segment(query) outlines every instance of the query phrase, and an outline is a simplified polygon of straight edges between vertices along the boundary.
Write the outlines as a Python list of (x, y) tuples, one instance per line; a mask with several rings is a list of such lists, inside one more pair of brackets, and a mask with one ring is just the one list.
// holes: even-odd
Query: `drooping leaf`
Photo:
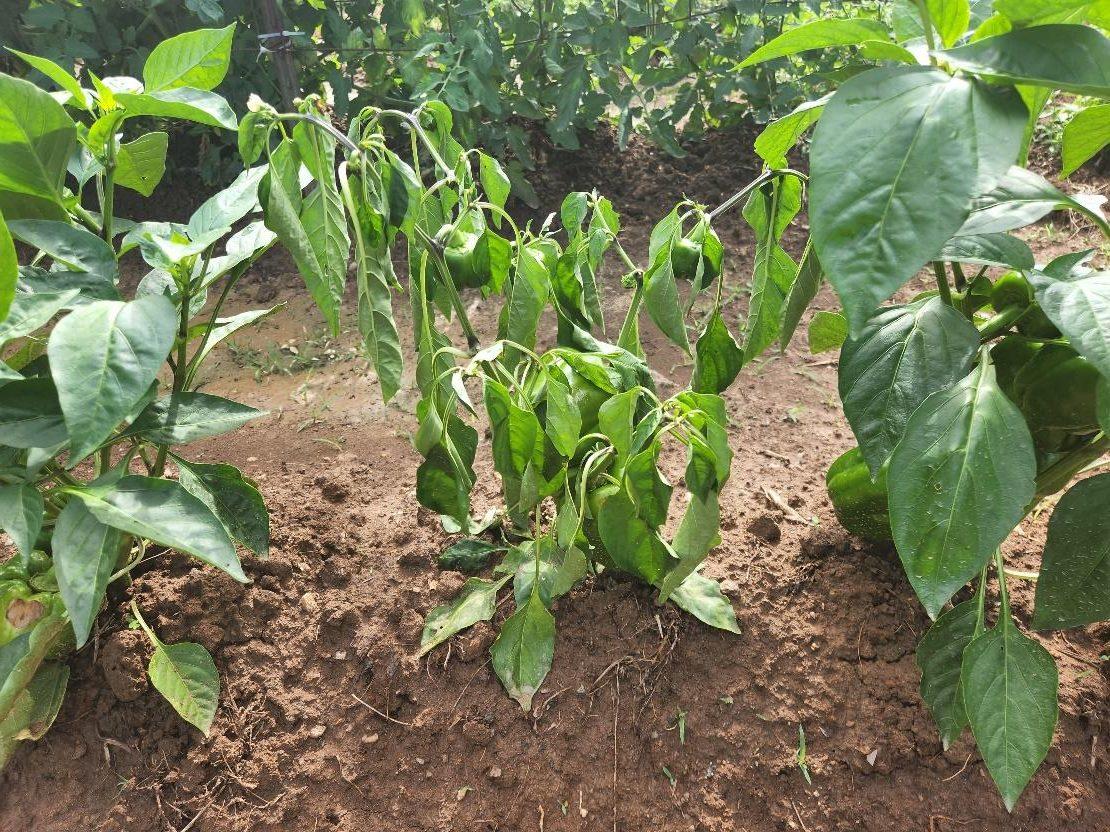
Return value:
[(129, 475), (110, 485), (90, 485), (71, 492), (83, 502), (93, 516), (102, 523), (125, 532), (147, 538), (166, 546), (194, 556), (223, 570), (240, 582), (248, 582), (227, 531), (211, 509), (177, 482), (145, 476)]
[(476, 572), (486, 567), (492, 554), (505, 551), (507, 546), (494, 544), (478, 539), (461, 539), (441, 552), (436, 561), (441, 569), (465, 572)]
[(780, 325), (779, 343), (783, 352), (787, 348), (806, 309), (815, 297), (823, 281), (823, 271), (811, 241), (807, 241), (796, 274), (784, 300), (782, 308), (782, 319)]
[(221, 463), (206, 463), (188, 462), (175, 456), (179, 469), (179, 481), (184, 488), (204, 503), (223, 524), (230, 536), (260, 557), (266, 557), (269, 550), (269, 515), (263, 498), (256, 483), (232, 465)]
[[(258, 206), (258, 185), (267, 171), (266, 166), (259, 165), (241, 172), (232, 183), (203, 202), (191, 215), (187, 224), (189, 238), (194, 240), (206, 237), (221, 229), (229, 228)], [(232, 248), (230, 239), (227, 247)]]
[(840, 355), (838, 385), (844, 412), (874, 478), (885, 463), (900, 439), (912, 413), (931, 394), (949, 389), (968, 374), (979, 347), (979, 333), (966, 317), (936, 296), (883, 310), (873, 317), (857, 336), (847, 338)]
[(694, 391), (715, 394), (724, 391), (735, 379), (744, 363), (744, 354), (728, 329), (718, 309), (716, 309), (707, 321), (704, 329), (695, 344), (695, 364), (691, 387)]
[(554, 651), (555, 624), (553, 616), (542, 602), (537, 588), (533, 588), (527, 602), (506, 620), (490, 651), (494, 670), (506, 691), (527, 713), (531, 708), (532, 700), (550, 669)]
[(814, 133), (811, 154), (810, 209), (813, 242), (828, 278), (840, 296), (853, 332), (861, 329), (878, 305), (901, 286), (959, 230), (969, 211), (971, 196), (991, 189), (1017, 158), (1027, 111), (1015, 92), (991, 90), (977, 81), (951, 76), (936, 68), (900, 66), (875, 69), (857, 75), (842, 85), (827, 105)]
[(579, 408), (574, 400), (569, 386), (554, 378), (549, 376), (546, 387), (546, 398), (547, 404), (545, 430), (552, 443), (561, 455), (568, 458), (573, 457), (581, 434), (582, 416)]
[[(16, 220), (9, 223), (9, 229), (15, 238), (43, 252), (52, 258), (56, 266), (80, 272), (86, 272), (109, 284), (114, 284), (118, 278), (118, 270), (114, 252), (107, 242), (86, 229), (67, 222), (31, 219), (27, 220)], [(52, 277), (61, 280), (66, 273), (53, 272)]]
[(421, 646), (418, 655), (424, 655), (456, 634), (478, 622), (490, 620), (495, 612), (497, 593), (509, 580), (511, 576), (506, 576), (496, 580), (468, 578), (459, 593), (450, 603), (436, 607), (427, 615), (421, 639)]
[(140, 435), (155, 444), (178, 445), (235, 430), (250, 421), (266, 414), (262, 411), (212, 394), (182, 391), (172, 393), (149, 404), (123, 433), (124, 436)]
[(1007, 616), (998, 626), (973, 640), (964, 650), (961, 674), (962, 695), (970, 725), (980, 752), (1008, 810), (1012, 811), (1020, 795), (1049, 751), (1058, 714), (1057, 697), (1058, 673), (1051, 655), (1037, 642), (1021, 633)]
[(69, 501), (57, 518), (51, 541), (53, 561), (59, 589), (72, 623), (78, 647), (83, 646), (88, 638), (102, 602), (109, 579), (115, 570), (121, 555), (123, 536), (120, 531), (97, 520), (79, 499)]
[(1054, 509), (1050, 520), (1040, 574), (1036, 587), (1036, 601), (1032, 625), (1038, 629), (1052, 629), (1080, 626), (1110, 618), (1110, 537), (1107, 533), (1107, 509), (1110, 504), (1110, 475), (1102, 474), (1078, 482), (1064, 494)]
[(9, 537), (25, 561), (29, 558), (43, 524), (44, 501), (41, 492), (31, 484), (23, 483), (15, 483), (0, 487), (0, 527)]
[(156, 644), (148, 666), (148, 675), (154, 687), (161, 693), (180, 716), (208, 736), (217, 709), (220, 692), (219, 673), (211, 656), (202, 645), (189, 642), (166, 644), (160, 642)]
[(820, 19), (791, 27), (747, 56), (739, 65), (741, 69), (762, 62), (811, 50), (837, 46), (853, 45), (869, 40), (889, 40), (890, 34), (886, 26), (878, 20), (863, 18), (838, 18), (834, 19)]
[(68, 218), (62, 199), (62, 188), (68, 161), (76, 143), (76, 126), (63, 107), (47, 93), (29, 82), (0, 73), (0, 212), (6, 220), (33, 218), (64, 220)]
[(70, 438), (70, 465), (74, 465), (99, 446), (115, 429), (147, 392), (172, 345), (177, 324), (177, 314), (171, 302), (162, 295), (149, 295), (130, 302), (100, 301), (76, 309), (58, 323), (50, 335), (47, 349), (52, 374)]
[(605, 547), (617, 568), (653, 584), (661, 579), (667, 567), (669, 554), (656, 532), (639, 515), (638, 509), (623, 490), (611, 496), (602, 504), (597, 518), (598, 532)]
[(891, 458), (887, 479), (891, 525), (896, 546), (911, 584), (931, 617), (935, 617), (953, 594), (976, 574), (1022, 518), (1035, 492), (1036, 461), (1029, 431), (1019, 410), (996, 385), (994, 366), (984, 362), (950, 390), (934, 393), (914, 411)]
[(669, 599), (679, 607), (710, 626), (737, 634), (741, 632), (731, 603), (723, 594), (717, 581), (694, 572), (675, 588)]
[(1019, 167), (1012, 167), (993, 189), (974, 198), (970, 214), (958, 232), (957, 236), (992, 234), (1018, 229), (1035, 222), (1055, 210), (1062, 209), (1082, 212), (1105, 229), (1110, 228), (1095, 207), (1094, 201), (1087, 203), (1064, 194), (1036, 173)]
[(1110, 41), (1097, 29), (1083, 25), (1053, 24), (1017, 29), (942, 52), (943, 59), (954, 67), (998, 82), (1042, 86), (1078, 94), (1105, 98), (1110, 96)]
[(214, 89), (223, 81), (228, 69), (235, 27), (234, 23), (222, 29), (201, 29), (190, 31), (162, 41), (152, 49), (143, 67), (143, 80), (147, 91), (166, 90), (183, 87), (189, 87), (207, 91)]
[(8, 51), (15, 55), (53, 81), (71, 96), (71, 101), (82, 109), (90, 109), (88, 99), (78, 80), (73, 74), (47, 58), (26, 53), (7, 47)]
[(976, 634), (978, 619), (978, 607), (976, 599), (964, 602), (943, 613), (932, 625), (919, 643), (916, 654), (916, 661), (921, 671), (920, 693), (937, 724), (945, 751), (958, 738), (968, 723), (960, 688), (961, 664), (964, 650)]

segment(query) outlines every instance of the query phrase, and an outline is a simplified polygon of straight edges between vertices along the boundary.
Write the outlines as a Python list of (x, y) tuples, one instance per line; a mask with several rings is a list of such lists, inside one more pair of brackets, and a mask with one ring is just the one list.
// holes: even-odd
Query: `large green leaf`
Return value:
[(15, 483), (0, 487), (0, 527), (11, 539), (16, 549), (25, 560), (29, 558), (43, 524), (44, 502), (41, 492), (31, 484), (23, 483)]
[(153, 685), (166, 699), (182, 718), (208, 735), (217, 709), (220, 691), (219, 673), (210, 654), (202, 645), (189, 642), (174, 644), (164, 644), (159, 641), (156, 645), (148, 666), (148, 674)]
[(991, 233), (958, 236), (949, 240), (941, 250), (938, 259), (952, 262), (969, 263), (975, 265), (1021, 270), (1032, 269), (1035, 264), (1034, 255), (1026, 243), (1018, 238), (1004, 233)]
[(1091, 5), (1091, 0), (994, 0), (993, 7), (996, 11), (1006, 16), (1011, 22), (1019, 24), (1027, 24), (1041, 20), (1050, 15), (1074, 11)]
[(1033, 273), (1031, 277), (1036, 293), (1037, 301), (1047, 316), (1067, 337), (1072, 346), (1085, 358), (1095, 365), (1104, 376), (1110, 378), (1110, 270), (1072, 279), (1055, 279), (1043, 273)]
[(873, 317), (856, 337), (849, 337), (841, 350), (838, 385), (845, 413), (874, 478), (900, 440), (910, 416), (930, 394), (948, 389), (968, 374), (979, 346), (979, 332), (963, 315), (936, 297), (883, 310)]
[(122, 531), (152, 540), (164, 546), (190, 554), (223, 570), (240, 582), (247, 582), (233, 545), (223, 525), (206, 505), (177, 482), (157, 478), (129, 475), (110, 485), (92, 485), (72, 491), (100, 522)]
[(1054, 24), (1017, 29), (943, 52), (940, 56), (954, 67), (1002, 83), (1042, 86), (1078, 94), (1105, 98), (1110, 96), (1110, 41), (1097, 29), (1083, 25)]
[(99, 301), (72, 311), (56, 325), (50, 336), (47, 349), (51, 370), (70, 437), (70, 465), (75, 464), (99, 446), (116, 428), (148, 391), (173, 343), (177, 322), (177, 314), (171, 302), (162, 295), (149, 295), (130, 302)]
[(636, 505), (622, 489), (608, 498), (601, 506), (597, 519), (598, 531), (605, 548), (617, 568), (629, 574), (640, 577), (648, 583), (655, 584), (661, 579), (668, 566), (669, 554), (664, 544), (654, 529), (640, 516)]
[(887, 481), (892, 530), (896, 546), (910, 581), (929, 614), (935, 618), (943, 606), (981, 567), (1022, 518), (1035, 493), (1036, 462), (1032, 440), (1020, 411), (996, 385), (994, 366), (984, 362), (950, 390), (934, 393), (914, 411), (891, 458)]
[(761, 62), (802, 52), (836, 46), (854, 45), (870, 40), (889, 40), (890, 32), (884, 24), (877, 20), (862, 18), (840, 18), (836, 19), (820, 19), (790, 28), (753, 52), (739, 64), (739, 68), (748, 67)]
[(525, 712), (531, 709), (532, 700), (550, 669), (554, 652), (555, 626), (554, 618), (542, 601), (537, 587), (533, 587), (527, 602), (506, 620), (490, 651), (494, 670), (508, 694), (519, 703)]
[(187, 87), (178, 87), (172, 89), (140, 93), (120, 93), (115, 96), (124, 107), (128, 116), (148, 116), (172, 119), (181, 119), (210, 126), (233, 130), (238, 128), (235, 114), (224, 98), (214, 93)]
[(789, 114), (767, 124), (755, 140), (754, 147), (757, 154), (769, 165), (778, 164), (797, 143), (802, 136), (820, 117), (831, 94), (816, 100), (802, 103)]
[(968, 29), (971, 13), (970, 6), (968, 0), (926, 0), (925, 4), (932, 24), (940, 38), (944, 46), (950, 46), (961, 38)]
[(581, 433), (582, 417), (580, 410), (573, 397), (569, 386), (552, 376), (548, 376), (546, 383), (546, 409), (545, 432), (558, 452), (569, 459), (574, 456)]
[(1102, 474), (1079, 482), (1063, 495), (1052, 513), (1036, 593), (1033, 626), (1039, 630), (1080, 626), (1110, 618), (1110, 535), (1107, 528), (1110, 503), (1110, 474)]
[(741, 632), (731, 603), (723, 594), (717, 581), (694, 572), (675, 588), (669, 599), (679, 607), (712, 627), (737, 634)]
[(489, 580), (478, 578), (468, 578), (459, 593), (450, 603), (436, 607), (426, 617), (418, 655), (424, 655), (457, 633), (478, 622), (490, 620), (495, 612), (497, 593), (510, 579), (511, 574), (496, 580)]
[(959, 737), (968, 723), (960, 688), (961, 663), (964, 650), (976, 634), (978, 623), (978, 605), (975, 598), (962, 603), (943, 613), (933, 624), (919, 643), (915, 658), (921, 671), (920, 693), (937, 724), (945, 751)]
[(53, 447), (65, 443), (68, 435), (57, 393), (52, 380), (45, 378), (30, 378), (11, 381), (0, 387), (0, 439), (3, 445), (18, 448)]
[[(102, 239), (86, 229), (67, 222), (34, 219), (30, 220), (15, 220), (9, 223), (11, 234), (17, 239), (41, 251), (53, 260), (56, 268), (64, 267), (69, 270), (88, 273), (95, 276), (104, 282), (114, 284), (118, 279), (118, 268), (112, 247)], [(64, 277), (64, 273), (57, 275), (58, 280)]]
[(149, 54), (143, 68), (143, 82), (148, 91), (165, 90), (182, 87), (190, 87), (202, 90), (212, 90), (222, 82), (228, 69), (235, 27), (234, 23), (222, 29), (201, 29), (184, 33), (160, 42)]
[[(220, 229), (229, 228), (258, 206), (258, 185), (268, 169), (263, 165), (243, 170), (228, 187), (210, 197), (196, 209), (190, 217), (187, 225), (189, 238), (195, 240), (207, 236)], [(229, 254), (233, 244), (230, 239), (228, 244)]]
[(120, 531), (99, 521), (80, 500), (74, 499), (69, 501), (57, 518), (51, 541), (53, 561), (59, 589), (72, 623), (78, 647), (85, 645), (99, 610), (110, 578), (120, 560), (123, 537)]
[(269, 550), (269, 515), (256, 483), (232, 465), (217, 463), (192, 463), (175, 456), (179, 469), (179, 480), (182, 486), (211, 509), (233, 538), (260, 557), (266, 557)]
[(165, 173), (168, 144), (168, 134), (161, 131), (147, 133), (130, 142), (120, 144), (117, 153), (116, 163), (115, 184), (135, 191), (149, 198)]
[(1102, 104), (1088, 107), (1077, 113), (1064, 128), (1061, 145), (1062, 163), (1062, 176), (1069, 176), (1087, 161), (1110, 143), (1110, 104)]
[(956, 236), (992, 234), (1018, 229), (1035, 222), (1055, 210), (1062, 209), (1083, 212), (1110, 234), (1110, 228), (1095, 208), (1063, 193), (1038, 174), (1020, 167), (1012, 167), (993, 189), (974, 197), (969, 215)]
[(538, 452), (542, 454), (542, 429), (535, 414), (513, 403), (506, 388), (498, 382), (487, 379), (484, 386), (484, 400), (493, 435), (493, 453), (495, 468), (503, 476), (521, 476)]
[(1013, 91), (993, 91), (975, 81), (951, 76), (933, 67), (891, 67), (865, 71), (843, 84), (827, 105), (814, 133), (811, 154), (810, 213), (813, 241), (828, 278), (840, 296), (853, 331), (862, 328), (878, 304), (900, 287), (960, 229), (969, 212), (971, 196), (990, 189), (1017, 158), (1026, 116), (1025, 106)]
[(214, 395), (188, 391), (172, 393), (149, 404), (124, 432), (125, 436), (140, 435), (152, 443), (171, 445), (182, 444), (232, 431), (252, 420), (263, 416), (266, 412)]
[(1001, 794), (1008, 810), (1012, 810), (1025, 787), (1049, 751), (1058, 714), (1057, 697), (1058, 673), (1051, 655), (1037, 642), (1023, 635), (1005, 613), (998, 627), (974, 639), (964, 650), (961, 675), (963, 700), (976, 743), (985, 763)]
[(90, 109), (88, 99), (77, 78), (54, 62), (46, 58), (29, 54), (7, 47), (9, 51), (53, 81), (71, 96), (71, 101), (82, 109)]
[(30, 294), (22, 293), (15, 296), (8, 316), (0, 322), (0, 347), (12, 340), (29, 335), (47, 324), (55, 315), (69, 304), (79, 294), (77, 289), (59, 292), (47, 292)]
[(0, 209), (5, 219), (39, 218), (65, 220), (67, 215), (62, 199), (62, 187), (69, 158), (76, 144), (76, 126), (62, 106), (47, 93), (29, 82), (0, 73)]

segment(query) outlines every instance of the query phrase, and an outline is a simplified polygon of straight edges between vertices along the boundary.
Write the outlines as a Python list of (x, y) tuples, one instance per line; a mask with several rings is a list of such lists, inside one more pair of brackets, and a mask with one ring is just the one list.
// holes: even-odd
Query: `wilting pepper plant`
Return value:
[[(1036, 118), (1055, 89), (1087, 100), (1110, 97), (1110, 49), (1096, 3), (997, 0), (993, 3), (894, 2), (891, 29), (874, 21), (819, 21), (793, 29), (756, 52), (748, 61), (849, 44), (871, 61), (828, 96), (767, 127), (755, 145), (771, 165), (811, 126), (809, 212), (814, 256), (843, 303), (845, 319), (816, 318), (817, 341), (845, 333), (839, 368), (839, 393), (859, 447), (829, 469), (830, 494), (846, 526), (868, 537), (892, 537), (910, 582), (934, 622), (918, 648), (922, 696), (935, 717), (945, 748), (968, 726), (1008, 809), (1012, 808), (1049, 750), (1058, 712), (1056, 665), (1047, 650), (1020, 630), (1012, 613), (1007, 585), (1014, 579), (1036, 579), (1034, 630), (1078, 626), (1110, 618), (1110, 543), (1103, 520), (1110, 507), (1110, 473), (1082, 478), (1061, 496), (1052, 512), (1041, 568), (1033, 576), (1007, 567), (999, 546), (1043, 499), (1069, 487), (1075, 477), (1110, 448), (1110, 273), (1090, 267), (1093, 251), (1078, 251), (1042, 263), (1015, 231), (1059, 210), (1073, 211), (1110, 237), (1099, 197), (1066, 194), (1024, 166)], [(1081, 109), (1065, 132), (1063, 156), (1068, 173), (1108, 143), (1104, 103)], [(936, 286), (904, 303), (879, 307), (927, 265)], [(998, 618), (990, 625), (988, 578), (997, 580)]]
[[(480, 399), (490, 426), (492, 459), (504, 502), (504, 556), (491, 578), (470, 577), (456, 600), (428, 614), (420, 652), (428, 652), (465, 628), (494, 616), (498, 593), (512, 580), (515, 611), (504, 623), (492, 650), (493, 668), (510, 694), (527, 710), (551, 665), (554, 641), (553, 601), (588, 576), (608, 569), (655, 586), (660, 603), (671, 600), (713, 626), (738, 633), (734, 611), (716, 583), (696, 570), (719, 539), (719, 495), (731, 469), (722, 392), (744, 364), (778, 337), (786, 293), (800, 269), (779, 246), (780, 234), (801, 205), (802, 176), (790, 170), (771, 169), (713, 211), (684, 201), (653, 229), (646, 268), (639, 268), (618, 241), (619, 217), (607, 199), (595, 193), (572, 193), (540, 229), (521, 228), (504, 208), (511, 184), (496, 160), (480, 151), (463, 149), (452, 137), (451, 110), (435, 101), (412, 112), (366, 108), (352, 120), (347, 137), (311, 130), (322, 112), (311, 98), (297, 115), (260, 107), (240, 125), (240, 146), (249, 165), (265, 152), (268, 170), (259, 188), (267, 225), (290, 250), (329, 321), (338, 321), (348, 245), (355, 248), (359, 326), (387, 401), (402, 386), (402, 351), (390, 301), (398, 287), (390, 251), (402, 237), (407, 248), (419, 424), (413, 443), (424, 458), (417, 474), (416, 499), (442, 517), (444, 529), (473, 536), (485, 525), (470, 515), (479, 433), (469, 422)], [(737, 343), (722, 318), (722, 246), (712, 227), (713, 217), (745, 199), (744, 215), (760, 234), (752, 302), (764, 301)], [(643, 311), (675, 344), (696, 357), (691, 388), (664, 400), (658, 395), (640, 343), (639, 324)], [(606, 340), (598, 277), (607, 251), (618, 255), (631, 298), (614, 343)], [(662, 533), (671, 511), (673, 487), (658, 469), (659, 455), (665, 443), (678, 443), (686, 452), (685, 488), (690, 496), (672, 539)], [(477, 289), (491, 302), (501, 299), (497, 338), (483, 345), (468, 317), (459, 289)], [(713, 298), (693, 348), (686, 321), (699, 295)], [(319, 210), (311, 215), (296, 172), (303, 164), (317, 184)], [(547, 313), (556, 323), (555, 345), (539, 347), (540, 320)], [(315, 251), (309, 244), (316, 222), (328, 226), (329, 247)], [(467, 343), (454, 345), (443, 330), (456, 319)], [(473, 539), (461, 547), (470, 556), (490, 548)], [(685, 301), (678, 286), (690, 283)]]
[[(89, 77), (91, 91), (58, 65), (32, 55), (19, 55), (62, 88), (50, 94), (23, 80), (0, 74), (0, 349), (0, 525), (14, 544), (17, 556), (0, 567), (0, 767), (7, 761), (20, 741), (42, 737), (59, 711), (68, 678), (67, 656), (90, 640), (109, 585), (168, 548), (190, 555), (246, 582), (236, 543), (264, 558), (269, 546), (268, 514), (256, 485), (230, 464), (193, 462), (178, 453), (178, 446), (236, 429), (262, 412), (197, 389), (204, 360), (223, 339), (275, 311), (270, 308), (223, 316), (224, 303), (237, 280), (277, 239), (258, 217), (258, 188), (267, 168), (249, 168), (228, 187), (203, 203), (185, 223), (131, 222), (114, 215), (114, 196), (121, 186), (149, 197), (164, 173), (168, 134), (153, 130), (126, 141), (125, 130), (136, 116), (154, 116), (234, 129), (238, 126), (225, 100), (211, 92), (227, 72), (231, 30), (201, 30), (167, 40), (150, 53), (142, 79)], [(199, 643), (162, 644), (133, 601), (133, 617), (153, 643), (149, 678), (184, 718), (207, 734), (217, 707), (220, 680), (212, 658)], [(121, 289), (119, 260), (135, 248), (150, 268), (129, 297)], [(17, 262), (16, 241), (31, 252), (26, 265)], [(166, 476), (170, 463), (178, 470), (176, 480)]]

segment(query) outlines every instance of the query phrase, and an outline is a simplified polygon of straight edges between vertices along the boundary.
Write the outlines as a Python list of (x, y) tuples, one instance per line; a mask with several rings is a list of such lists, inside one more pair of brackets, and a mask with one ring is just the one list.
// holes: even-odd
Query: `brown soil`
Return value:
[[(159, 561), (129, 589), (164, 640), (197, 640), (213, 651), (224, 682), (220, 708), (209, 739), (182, 722), (144, 680), (144, 642), (121, 626), (127, 599), (114, 594), (93, 644), (74, 659), (69, 698), (48, 738), (22, 750), (0, 780), (0, 830), (184, 830), (381, 830), (625, 830), (829, 832), (833, 830), (1103, 830), (1110, 828), (1107, 676), (1098, 669), (1110, 632), (1106, 625), (1044, 638), (1061, 670), (1061, 715), (1053, 749), (1012, 816), (1007, 815), (968, 736), (944, 753), (920, 696), (913, 648), (928, 623), (891, 549), (850, 540), (835, 522), (823, 488), (823, 470), (853, 441), (837, 405), (835, 362), (808, 354), (802, 343), (746, 369), (726, 398), (732, 418), (733, 475), (722, 503), (723, 541), (706, 566), (734, 601), (743, 635), (723, 634), (654, 601), (644, 588), (602, 577), (557, 602), (558, 637), (554, 667), (529, 715), (503, 694), (487, 662), (493, 628), (482, 624), (420, 662), (414, 658), (424, 614), (453, 595), (463, 576), (438, 571), (434, 559), (449, 539), (413, 499), (418, 456), (408, 442), (415, 396), (407, 390), (388, 408), (362, 358), (294, 375), (267, 374), (258, 382), (221, 347), (208, 388), (273, 411), (248, 429), (192, 450), (195, 457), (229, 459), (260, 481), (272, 511), (273, 547), (269, 561), (247, 558), (248, 587), (176, 555)], [(642, 254), (651, 223), (682, 194), (712, 203), (754, 173), (746, 136), (723, 136), (678, 163), (638, 146), (621, 158), (602, 135), (579, 154), (555, 154), (538, 189), (550, 211), (569, 187), (599, 187), (624, 215), (630, 250)], [(243, 308), (277, 291), (290, 309), (264, 323), (250, 340), (256, 347), (306, 340), (320, 325), (284, 259), (268, 262), (236, 300)], [(722, 226), (735, 270), (728, 320), (741, 316), (752, 238), (734, 215)], [(664, 394), (688, 378), (689, 366), (645, 323), (644, 330)], [(1043, 539), (1043, 518), (1011, 536), (1010, 555), (1016, 565), (1033, 567)], [(496, 499), (492, 469), (484, 464), (476, 494), (480, 508)], [(805, 729), (812, 786), (795, 763), (800, 725)], [(626, 303), (614, 274), (607, 277), (611, 317)], [(792, 522), (768, 493), (777, 495), (814, 524)], [(476, 324), (491, 332), (492, 305), (476, 305)], [(1031, 592), (1017, 588), (1020, 615), (1029, 612)], [(663, 464), (676, 473), (681, 461), (673, 450)], [(827, 289), (817, 306), (836, 308)]]

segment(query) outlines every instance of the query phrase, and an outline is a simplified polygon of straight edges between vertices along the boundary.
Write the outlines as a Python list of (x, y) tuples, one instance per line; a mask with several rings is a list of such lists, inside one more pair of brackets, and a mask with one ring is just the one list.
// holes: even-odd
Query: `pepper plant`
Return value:
[[(511, 183), (497, 160), (480, 151), (466, 150), (452, 137), (452, 111), (437, 101), (411, 112), (366, 108), (353, 119), (347, 136), (310, 129), (322, 111), (319, 101), (307, 99), (300, 114), (281, 114), (262, 106), (240, 127), (240, 146), (249, 165), (264, 153), (269, 161), (259, 190), (267, 224), (290, 250), (328, 320), (338, 321), (348, 245), (355, 250), (359, 326), (387, 401), (403, 385), (403, 359), (391, 299), (398, 287), (390, 251), (403, 237), (407, 252), (416, 384), (421, 394), (414, 444), (424, 459), (417, 472), (416, 499), (441, 517), (446, 530), (472, 535), (489, 525), (470, 516), (479, 434), (467, 419), (477, 417), (480, 399), (491, 429), (491, 453), (503, 500), (503, 546), (470, 540), (454, 548), (478, 568), (489, 549), (507, 552), (489, 578), (470, 577), (456, 600), (428, 614), (420, 653), (426, 653), (466, 627), (493, 617), (499, 592), (512, 580), (515, 607), (492, 648), (493, 667), (506, 689), (526, 710), (550, 667), (555, 640), (551, 603), (589, 575), (607, 570), (657, 587), (659, 603), (671, 600), (711, 625), (738, 633), (735, 613), (715, 582), (696, 571), (719, 538), (719, 495), (731, 469), (722, 393), (746, 362), (771, 343), (779, 331), (786, 289), (801, 269), (778, 245), (783, 229), (801, 205), (802, 175), (786, 169), (769, 170), (713, 211), (686, 201), (675, 207), (652, 231), (646, 268), (638, 267), (619, 242), (620, 218), (608, 200), (596, 193), (572, 192), (540, 228), (521, 227), (505, 209)], [(738, 343), (721, 316), (723, 249), (711, 222), (746, 197), (744, 215), (760, 234), (753, 291), (763, 311), (752, 316)], [(639, 338), (643, 313), (673, 342), (696, 358), (691, 388), (664, 400), (657, 393)], [(607, 340), (598, 277), (608, 252), (616, 252), (632, 297), (614, 341)], [(658, 468), (660, 452), (670, 442), (686, 450), (685, 487), (689, 497), (672, 538), (664, 535), (674, 489)], [(484, 344), (470, 322), (459, 292), (465, 287), (501, 302), (496, 338)], [(700, 296), (706, 299), (700, 337), (691, 338), (689, 320)], [(300, 165), (315, 179), (319, 202), (301, 197)], [(540, 321), (546, 313), (556, 323), (554, 344), (540, 345)], [(453, 344), (443, 323), (455, 319), (466, 343)], [(322, 222), (330, 245), (316, 249), (308, 244)], [(685, 301), (678, 285), (688, 283)]]
[[(127, 141), (124, 129), (140, 116), (188, 120), (230, 129), (238, 126), (226, 102), (212, 91), (227, 70), (231, 35), (228, 30), (202, 30), (173, 38), (154, 48), (143, 68), (143, 79), (88, 77), (92, 90), (46, 58), (19, 55), (62, 88), (50, 94), (23, 80), (0, 74), (0, 383), (0, 522), (17, 554), (0, 567), (0, 767), (8, 760), (20, 741), (42, 737), (59, 711), (68, 679), (67, 656), (90, 641), (108, 587), (165, 550), (177, 550), (247, 582), (235, 544), (263, 558), (269, 547), (268, 514), (256, 485), (230, 464), (190, 462), (178, 446), (235, 429), (263, 413), (251, 407), (197, 390), (204, 361), (218, 343), (276, 310), (271, 308), (224, 316), (224, 303), (237, 280), (277, 239), (258, 217), (258, 187), (266, 168), (246, 169), (229, 187), (206, 200), (185, 223), (127, 221), (114, 215), (114, 195), (121, 186), (149, 197), (165, 169), (166, 133), (153, 130)], [(149, 678), (184, 718), (207, 734), (218, 702), (219, 680), (213, 660), (200, 644), (162, 644), (133, 602), (134, 618), (153, 642)], [(132, 293), (123, 292), (119, 260), (135, 249), (150, 268)], [(17, 261), (16, 240), (30, 253), (23, 265)]]
[[(934, 623), (918, 647), (922, 696), (936, 719), (945, 748), (968, 727), (1008, 809), (1012, 808), (1048, 752), (1057, 718), (1057, 669), (1049, 652), (1020, 629), (1011, 608), (1008, 586), (1015, 578), (1037, 580), (1031, 627), (1045, 631), (1110, 619), (1110, 550), (1102, 519), (1110, 505), (1110, 474), (1073, 479), (1109, 449), (1110, 273), (1093, 267), (1094, 251), (1072, 252), (1044, 262), (1013, 232), (1059, 210), (1074, 212), (1109, 236), (1099, 197), (1067, 194), (1024, 166), (1037, 117), (1054, 90), (1094, 100), (1110, 97), (1110, 49), (1104, 5), (1062, 0), (1052, 2), (901, 0), (892, 4), (891, 28), (870, 34), (864, 51), (859, 21), (820, 21), (788, 31), (747, 60), (854, 43), (872, 59), (833, 93), (768, 126), (755, 145), (772, 165), (815, 122), (809, 154), (811, 247), (819, 266), (808, 296), (826, 276), (843, 303), (839, 394), (860, 448), (829, 470), (830, 495), (847, 526), (870, 537), (892, 537), (910, 582)], [(1040, 569), (1032, 575), (1007, 567), (999, 547), (1042, 500), (1065, 489), (1052, 512)], [(1078, 112), (1063, 141), (1071, 170), (1108, 143), (1104, 103), (1096, 103)], [(931, 269), (936, 289), (881, 307), (925, 265)], [(827, 314), (814, 323), (824, 337), (839, 327)], [(987, 597), (998, 599), (998, 619), (991, 625)]]

